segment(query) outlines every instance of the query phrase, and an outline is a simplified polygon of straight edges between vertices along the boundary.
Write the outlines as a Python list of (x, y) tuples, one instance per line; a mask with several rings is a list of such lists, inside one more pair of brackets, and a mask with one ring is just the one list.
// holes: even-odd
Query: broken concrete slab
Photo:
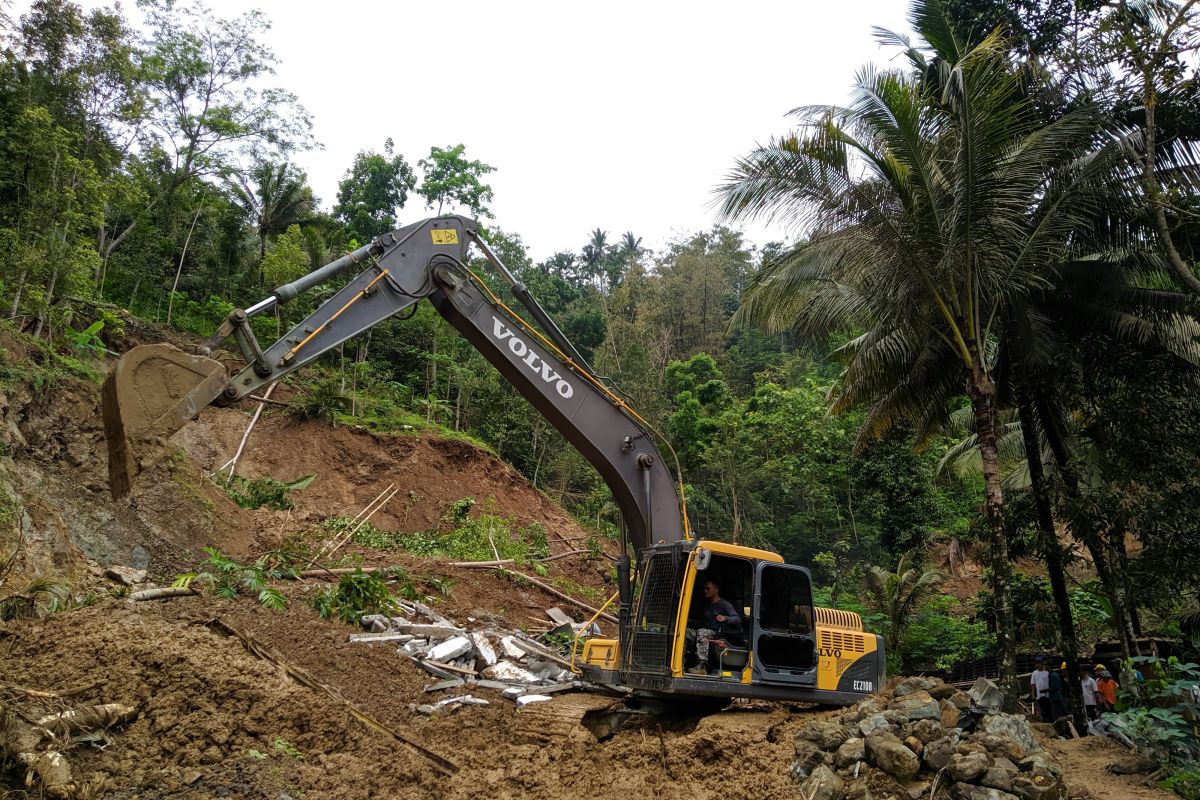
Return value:
[(574, 625), (575, 621), (572, 617), (556, 606), (546, 610), (546, 616), (558, 625)]
[(526, 694), (516, 698), (516, 703), (519, 708), (526, 706), (533, 703), (551, 701), (553, 698), (549, 696), (541, 694)]
[(513, 682), (524, 683), (536, 683), (540, 680), (535, 674), (508, 661), (501, 661), (483, 670), (483, 677)]
[(467, 682), (460, 678), (451, 678), (424, 687), (423, 691), (428, 693), (463, 687)]
[(480, 632), (474, 632), (469, 635), (475, 652), (484, 663), (485, 667), (495, 665), (499, 659), (495, 650), (487, 639), (486, 635)]
[(350, 634), (347, 641), (354, 642), (362, 642), (373, 643), (392, 642), (403, 643), (411, 641), (416, 637), (410, 634), (390, 631), (386, 631)]
[(428, 651), (427, 657), (435, 661), (444, 662), (451, 661), (471, 651), (473, 646), (470, 637), (458, 635), (450, 638), (436, 645)]

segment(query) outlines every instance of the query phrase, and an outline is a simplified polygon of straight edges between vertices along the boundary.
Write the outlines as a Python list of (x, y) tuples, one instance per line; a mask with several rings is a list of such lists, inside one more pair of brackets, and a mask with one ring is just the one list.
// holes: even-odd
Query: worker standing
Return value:
[(1118, 682), (1114, 678), (1109, 670), (1102, 670), (1097, 685), (1097, 690), (1100, 700), (1099, 704), (1101, 713), (1116, 712)]
[(1031, 673), (1030, 682), (1031, 697), (1035, 700), (1038, 713), (1039, 720), (1043, 722), (1053, 722), (1053, 711), (1050, 696), (1050, 675), (1043, 657), (1038, 655), (1035, 659), (1036, 669)]
[(1049, 675), (1049, 697), (1051, 709), (1052, 723), (1066, 715), (1065, 709), (1063, 675), (1067, 667), (1066, 662), (1062, 662), (1059, 670), (1050, 670)]
[(1082, 693), (1086, 714), (1089, 720), (1098, 720), (1097, 697), (1098, 693), (1097, 688), (1097, 684), (1092, 674), (1084, 673), (1082, 679)]

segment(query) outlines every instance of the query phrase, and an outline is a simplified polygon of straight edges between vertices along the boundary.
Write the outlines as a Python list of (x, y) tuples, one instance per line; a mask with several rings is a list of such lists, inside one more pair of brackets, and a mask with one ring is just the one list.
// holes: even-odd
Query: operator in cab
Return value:
[(702, 586), (705, 602), (702, 607), (701, 618), (698, 622), (690, 622), (687, 634), (688, 640), (695, 638), (697, 663), (688, 673), (708, 675), (709, 671), (710, 640), (721, 638), (723, 634), (740, 633), (742, 629), (742, 621), (733, 605), (727, 600), (720, 597), (718, 585), (715, 580), (707, 579)]

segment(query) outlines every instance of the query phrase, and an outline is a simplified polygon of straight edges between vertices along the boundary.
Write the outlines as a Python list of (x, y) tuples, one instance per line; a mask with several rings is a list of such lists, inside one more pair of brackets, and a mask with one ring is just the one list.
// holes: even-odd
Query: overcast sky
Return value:
[[(856, 69), (895, 56), (874, 42), (872, 25), (906, 31), (904, 0), (666, 2), (613, 0), (606, 2), (394, 2), (282, 0), (208, 0), (215, 14), (232, 17), (255, 5), (274, 23), (267, 40), (280, 59), (276, 84), (295, 92), (314, 118), (315, 134), (325, 149), (296, 156), (325, 208), (334, 205), (337, 184), (361, 149), (381, 150), (387, 137), (413, 166), (431, 147), (465, 143), (467, 157), (490, 163), (496, 225), (520, 235), (538, 260), (560, 250), (578, 251), (598, 226), (614, 241), (630, 229), (656, 250), (672, 238), (714, 225), (712, 194), (739, 155), (789, 127), (786, 112), (799, 105), (845, 102)], [(428, 215), (417, 196), (401, 212), (401, 223)], [(747, 237), (760, 244), (784, 233), (753, 227)], [(125, 2), (126, 13), (137, 15), (133, 2)], [(28, 2), (15, 3), (19, 15)]]

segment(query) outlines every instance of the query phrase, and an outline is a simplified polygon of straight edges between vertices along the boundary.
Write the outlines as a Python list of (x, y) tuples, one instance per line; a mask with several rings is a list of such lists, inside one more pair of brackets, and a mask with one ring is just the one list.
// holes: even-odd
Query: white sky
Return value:
[[(520, 234), (536, 261), (560, 250), (579, 251), (595, 227), (607, 230), (612, 243), (629, 229), (655, 250), (676, 236), (708, 228), (716, 221), (711, 195), (740, 154), (790, 126), (785, 112), (799, 105), (845, 102), (856, 69), (895, 56), (874, 43), (872, 25), (905, 31), (906, 0), (678, 2), (611, 0), (601, 3), (462, 0), (458, 2), (261, 0), (255, 3), (274, 24), (267, 41), (280, 59), (276, 84), (294, 92), (313, 116), (315, 136), (326, 149), (297, 155), (325, 209), (334, 205), (337, 184), (360, 149), (381, 150), (387, 136), (413, 166), (434, 145), (466, 144), (466, 156), (497, 167), (487, 179), (496, 194), (491, 209), (500, 228)], [(252, 4), (232, 0), (208, 0), (215, 14), (234, 17)], [(400, 212), (401, 223), (427, 216), (419, 195)], [(782, 231), (754, 227), (746, 235), (757, 244), (784, 237)], [(137, 8), (127, 1), (125, 11), (135, 17)]]

